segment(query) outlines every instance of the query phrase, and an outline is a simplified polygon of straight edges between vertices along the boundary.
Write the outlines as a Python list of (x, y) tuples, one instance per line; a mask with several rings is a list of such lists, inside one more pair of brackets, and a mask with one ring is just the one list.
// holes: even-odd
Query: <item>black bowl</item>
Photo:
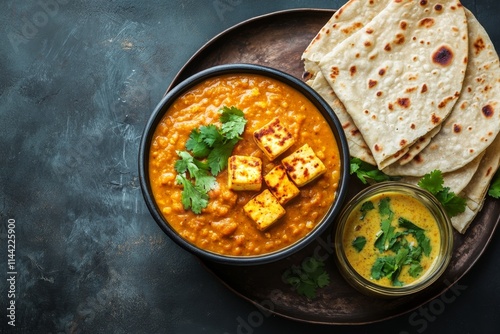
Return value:
[[(140, 145), (139, 158), (139, 175), (142, 192), (148, 208), (155, 221), (166, 234), (179, 245), (186, 250), (203, 259), (225, 264), (244, 265), (254, 265), (268, 263), (285, 258), (299, 251), (318, 237), (333, 221), (340, 211), (346, 195), (349, 175), (349, 152), (346, 138), (341, 125), (333, 110), (315, 91), (300, 80), (284, 72), (264, 66), (249, 64), (231, 64), (216, 66), (202, 71), (181, 82), (166, 94), (154, 110), (145, 127)], [(223, 255), (204, 250), (194, 245), (183, 238), (172, 228), (164, 217), (156, 204), (150, 185), (149, 176), (149, 156), (152, 137), (157, 126), (172, 103), (187, 90), (209, 78), (220, 76), (226, 74), (257, 74), (283, 82), (300, 92), (316, 106), (330, 126), (339, 147), (341, 166), (341, 174), (336, 197), (334, 202), (324, 217), (311, 232), (293, 244), (277, 251), (261, 255), (251, 256), (235, 256)]]

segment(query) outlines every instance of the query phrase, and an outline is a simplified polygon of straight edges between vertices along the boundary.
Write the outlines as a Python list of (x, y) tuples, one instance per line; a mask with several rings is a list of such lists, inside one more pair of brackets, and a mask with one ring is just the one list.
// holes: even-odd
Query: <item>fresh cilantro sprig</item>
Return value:
[(490, 196), (497, 199), (500, 198), (500, 168), (495, 174), (489, 188), (488, 192), (489, 196)]
[(244, 112), (234, 107), (223, 107), (220, 111), (221, 115), (220, 117), (221, 127), (212, 124), (193, 129), (186, 144), (186, 149), (191, 152), (193, 156), (199, 159), (207, 159), (207, 163), (210, 168), (211, 173), (216, 176), (227, 167), (227, 161), (235, 146), (239, 141), (244, 130), (247, 121), (244, 117)]
[(466, 203), (466, 199), (458, 196), (453, 192), (451, 191), (449, 187), (444, 187), (444, 181), (442, 173), (440, 170), (435, 170), (425, 175), (424, 175), (418, 183), (418, 186), (428, 191), (434, 195), (443, 206), (445, 210), (449, 217), (455, 216), (465, 211)]
[(292, 286), (292, 288), (296, 290), (298, 294), (302, 295), (309, 299), (314, 299), (317, 294), (317, 289), (325, 287), (330, 284), (330, 278), (328, 273), (325, 269), (325, 265), (323, 261), (315, 257), (308, 257), (302, 261), (301, 266), (294, 265), (283, 273), (282, 278), (284, 282)]
[(394, 177), (387, 175), (378, 169), (377, 167), (365, 162), (358, 158), (351, 157), (350, 162), (350, 175), (355, 174), (364, 185), (371, 182), (379, 182), (399, 179), (398, 177)]
[(186, 143), (186, 151), (177, 151), (179, 158), (176, 162), (174, 167), (178, 174), (176, 178), (177, 183), (183, 186), (181, 201), (186, 210), (191, 209), (194, 213), (199, 214), (208, 204), (208, 192), (216, 187), (216, 176), (227, 167), (227, 162), (235, 146), (239, 141), (244, 130), (247, 121), (244, 117), (244, 112), (235, 107), (224, 107), (219, 110), (221, 126), (211, 124), (193, 129)]

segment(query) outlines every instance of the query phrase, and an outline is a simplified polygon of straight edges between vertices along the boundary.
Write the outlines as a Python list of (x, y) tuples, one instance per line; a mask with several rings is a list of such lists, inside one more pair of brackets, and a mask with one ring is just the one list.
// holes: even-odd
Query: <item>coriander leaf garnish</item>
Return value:
[(371, 201), (367, 201), (362, 204), (360, 209), (361, 213), (360, 220), (364, 220), (365, 217), (367, 213), (375, 208), (372, 202)]
[(209, 198), (207, 192), (203, 189), (192, 184), (190, 180), (187, 179), (185, 174), (184, 173), (176, 175), (176, 179), (177, 183), (182, 184), (183, 188), (181, 201), (185, 209), (190, 209), (197, 214), (201, 213), (202, 209), (208, 205), (208, 200)]
[(419, 276), (423, 270), (422, 266), (417, 262), (418, 263), (411, 263), (409, 270), (410, 277), (411, 276), (415, 278)]
[(409, 230), (418, 231), (422, 231), (424, 230), (413, 223), (409, 220), (405, 218), (401, 217), (398, 218), (398, 223), (399, 227), (401, 227), (405, 228)]
[(330, 279), (329, 275), (326, 271), (324, 262), (315, 257), (308, 257), (302, 261), (301, 266), (294, 265), (283, 273), (282, 278), (284, 282), (290, 285), (300, 294), (310, 299), (314, 299), (317, 293), (317, 289), (325, 287), (330, 284)]
[(181, 159), (176, 161), (175, 168), (178, 173), (184, 173), (188, 171), (191, 178), (195, 179), (195, 185), (206, 192), (212, 189), (216, 186), (216, 180), (214, 176), (210, 175), (208, 169), (207, 165), (200, 161), (192, 157), (188, 152), (184, 151), (177, 151), (178, 154)]
[(381, 232), (375, 242), (375, 247), (379, 249), (380, 253), (388, 249), (390, 243), (389, 242), (392, 238), (394, 234), (395, 228), (391, 224), (394, 214), (390, 207), (390, 197), (385, 197), (379, 201), (379, 212), (381, 219)]
[(367, 184), (370, 180), (375, 182), (379, 182), (391, 180), (396, 180), (400, 178), (387, 175), (378, 169), (377, 167), (367, 163), (358, 158), (351, 157), (350, 162), (350, 175), (355, 174), (363, 184)]
[[(227, 167), (227, 162), (235, 146), (239, 141), (244, 130), (247, 121), (244, 117), (244, 113), (235, 107), (224, 107), (219, 110), (220, 114), (221, 128), (214, 124), (199, 127), (192, 130), (186, 144), (186, 151), (177, 151), (180, 159), (176, 161), (174, 167), (178, 174), (176, 179), (178, 184), (183, 186), (182, 196), (181, 200), (185, 209), (191, 209), (194, 213), (199, 214), (208, 204), (208, 192), (216, 187), (216, 176)], [(191, 179), (188, 178), (187, 173)]]
[(443, 180), (442, 172), (438, 170), (435, 170), (423, 176), (418, 183), (418, 186), (428, 191), (433, 194), (437, 194), (439, 192), (443, 190), (444, 178)]
[(455, 216), (465, 211), (466, 203), (466, 199), (458, 196), (447, 187), (443, 187), (444, 181), (442, 172), (438, 170), (435, 170), (423, 176), (421, 180), (418, 182), (418, 186), (428, 191), (434, 195), (443, 206), (445, 210), (449, 217)]
[(234, 138), (228, 141), (221, 143), (214, 147), (208, 156), (207, 161), (210, 168), (212, 174), (217, 175), (223, 170), (227, 167), (228, 159), (230, 157), (235, 146), (239, 140), (238, 138)]
[(193, 129), (191, 133), (189, 138), (186, 143), (186, 149), (192, 152), (193, 156), (197, 158), (203, 158), (207, 156), (210, 152), (210, 146), (204, 141), (204, 137), (201, 132), (200, 129)]
[(229, 108), (224, 106), (221, 111), (221, 115), (220, 120), (222, 123), (222, 127), (221, 132), (227, 139), (231, 139), (238, 138), (243, 133), (246, 123), (246, 121), (244, 117), (244, 113), (240, 110), (234, 107)]
[(363, 236), (357, 236), (352, 242), (352, 246), (358, 251), (356, 252), (361, 252), (365, 245), (367, 241), (365, 237)]
[(500, 198), (500, 168), (495, 174), (492, 182), (490, 185), (488, 192), (489, 196), (490, 196), (497, 199)]
[(204, 143), (211, 149), (224, 142), (225, 138), (222, 134), (220, 129), (216, 126), (212, 124), (209, 125), (200, 127), (200, 131), (201, 137)]

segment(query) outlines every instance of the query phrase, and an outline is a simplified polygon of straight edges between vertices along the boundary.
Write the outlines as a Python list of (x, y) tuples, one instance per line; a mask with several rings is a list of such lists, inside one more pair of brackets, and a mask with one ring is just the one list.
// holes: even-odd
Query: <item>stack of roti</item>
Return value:
[(487, 33), (471, 12), (457, 0), (350, 0), (335, 13), (314, 38), (302, 55), (308, 84), (316, 90), (332, 107), (342, 124), (347, 138), (351, 155), (376, 166), (386, 174), (401, 177), (405, 182), (416, 183), (424, 175), (438, 169), (444, 173), (445, 185), (467, 199), (467, 210), (462, 214), (452, 218), (453, 226), (463, 234), (482, 206), (491, 179), (499, 166), (500, 158), (500, 87), (500, 69), (499, 58)]

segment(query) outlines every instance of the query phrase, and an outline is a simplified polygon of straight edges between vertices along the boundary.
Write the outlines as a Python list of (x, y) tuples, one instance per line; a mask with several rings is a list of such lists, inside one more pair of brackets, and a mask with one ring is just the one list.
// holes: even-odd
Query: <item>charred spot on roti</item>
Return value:
[(408, 93), (411, 93), (417, 90), (419, 88), (417, 87), (410, 87), (406, 89), (407, 94)]
[(348, 35), (350, 35), (354, 32), (358, 30), (363, 27), (363, 24), (360, 22), (355, 22), (350, 26), (346, 27), (340, 30), (344, 33)]
[(458, 134), (459, 133), (462, 131), (462, 126), (458, 124), (453, 124), (453, 132)]
[(433, 63), (444, 67), (450, 65), (453, 59), (453, 51), (448, 46), (444, 45), (440, 47), (433, 53), (432, 58)]
[(370, 89), (377, 85), (378, 82), (375, 80), (369, 79), (368, 86)]
[(336, 79), (336, 78), (339, 74), (339, 68), (335, 66), (332, 66), (330, 72), (330, 76), (332, 79)]
[(441, 117), (440, 117), (433, 113), (431, 117), (431, 123), (436, 125), (440, 123), (441, 121)]
[(485, 105), (484, 107), (483, 105), (482, 111), (483, 115), (487, 118), (491, 118), (494, 114), (494, 110), (492, 106), (490, 105)]
[(421, 0), (420, 3), (421, 6), (426, 6), (427, 4), (427, 0)]
[(372, 45), (370, 41), (365, 41), (364, 44), (365, 47), (370, 47)]
[(353, 76), (356, 74), (356, 66), (351, 66), (349, 70), (350, 71), (350, 75)]
[(368, 34), (372, 34), (374, 31), (372, 28), (368, 28), (364, 31)]
[(405, 147), (407, 143), (407, 140), (403, 139), (400, 141), (400, 146), (403, 147)]
[(405, 97), (406, 98), (398, 98), (397, 100), (397, 104), (403, 108), (409, 108), (411, 103), (410, 104), (410, 99)]
[(421, 155), (420, 154), (416, 154), (418, 155), (415, 155), (413, 160), (417, 163), (422, 163), (424, 161)]
[(394, 42), (396, 45), (400, 45), (404, 44), (405, 40), (405, 36), (403, 34), (399, 33), (397, 35), (396, 33), (396, 37), (394, 41)]
[(410, 126), (410, 127), (412, 130), (416, 129), (416, 126), (413, 122)]
[(394, 107), (392, 103), (388, 103), (388, 109), (392, 111), (393, 109), (394, 111)]
[(419, 27), (429, 28), (433, 26), (435, 24), (435, 20), (432, 18), (428, 17), (420, 20), (418, 24)]
[(390, 52), (392, 49), (391, 45), (388, 43), (384, 48), (385, 51)]
[(485, 49), (485, 44), (484, 40), (480, 37), (474, 41), (473, 45), (475, 52), (476, 56), (477, 55)]
[(449, 96), (445, 98), (438, 104), (438, 108), (440, 108), (441, 109), (446, 107), (448, 103), (454, 100), (455, 100), (455, 96)]
[(493, 169), (491, 168), (493, 167), (489, 167), (487, 171), (486, 172), (485, 176), (487, 177), (491, 174)]
[(364, 114), (368, 115), (369, 113), (369, 111), (365, 109), (364, 112)]
[(377, 91), (376, 96), (379, 97), (383, 95), (383, 92), (381, 91)]
[(424, 93), (428, 91), (428, 88), (426, 84), (425, 83), (422, 85), (421, 92), (422, 93)]
[(406, 29), (408, 25), (408, 24), (407, 22), (403, 20), (403, 21), (400, 22), (400, 27), (402, 30), (406, 30)]
[(376, 144), (374, 146), (374, 150), (378, 152), (382, 150), (382, 147), (380, 145)]
[(441, 4), (437, 4), (434, 6), (434, 10), (439, 11), (437, 12), (442, 11), (443, 7)]
[(386, 69), (382, 68), (381, 68), (378, 73), (381, 77), (382, 76), (386, 73)]
[(350, 127), (351, 123), (349, 122), (347, 122), (342, 125), (343, 129), (346, 129)]
[(360, 131), (358, 129), (354, 129), (350, 131), (351, 135), (354, 137), (360, 134)]

